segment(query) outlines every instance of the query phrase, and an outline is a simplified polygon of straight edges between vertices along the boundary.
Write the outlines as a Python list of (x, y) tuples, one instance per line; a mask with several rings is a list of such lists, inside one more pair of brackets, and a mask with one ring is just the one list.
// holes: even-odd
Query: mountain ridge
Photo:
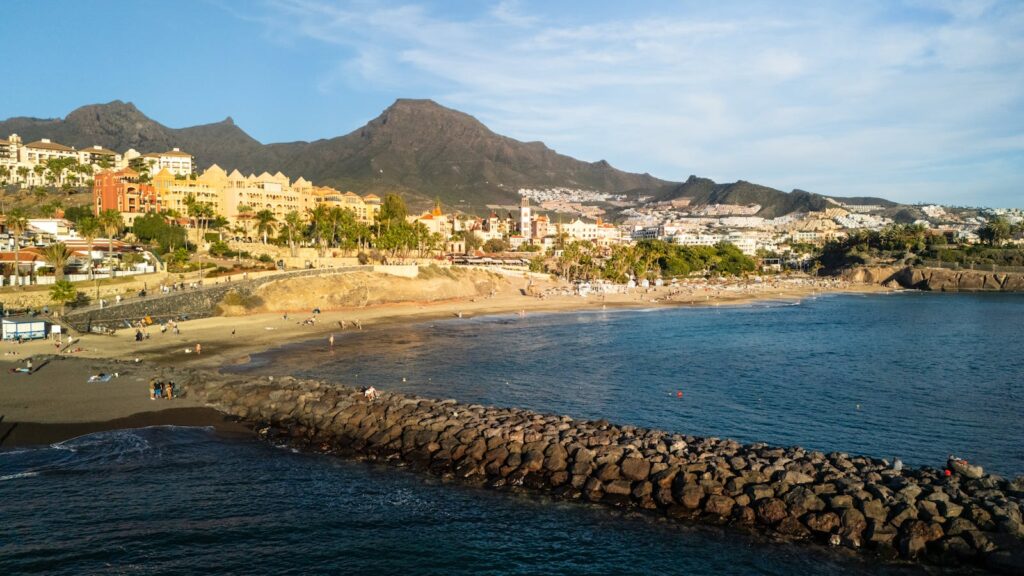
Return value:
[(194, 154), (199, 170), (214, 164), (244, 172), (282, 172), (295, 179), (301, 176), (318, 184), (375, 193), (398, 191), (419, 205), (439, 197), (445, 204), (466, 211), (479, 211), (488, 204), (518, 204), (518, 189), (563, 187), (653, 196), (658, 201), (690, 196), (693, 203), (762, 204), (762, 216), (817, 209), (827, 203), (823, 196), (797, 190), (788, 193), (743, 181), (723, 185), (693, 176), (684, 183), (662, 180), (650, 175), (620, 171), (605, 160), (586, 162), (561, 154), (539, 141), (524, 142), (495, 133), (473, 116), (426, 99), (399, 99), (362, 127), (340, 136), (315, 140), (263, 144), (248, 134), (229, 116), (220, 122), (172, 129), (148, 117), (132, 103), (119, 100), (79, 107), (63, 118), (14, 117), (0, 122), (0, 138), (16, 132), (27, 142), (44, 138), (79, 148), (97, 145), (122, 152), (131, 147), (143, 153), (164, 151), (177, 147)]

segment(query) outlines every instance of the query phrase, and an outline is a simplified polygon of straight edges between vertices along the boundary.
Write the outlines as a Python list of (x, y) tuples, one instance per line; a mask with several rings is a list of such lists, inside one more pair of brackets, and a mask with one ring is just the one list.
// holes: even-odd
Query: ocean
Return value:
[[(257, 356), (239, 372), (289, 374), (390, 390), (647, 426), (683, 433), (899, 458), (908, 464), (941, 466), (950, 452), (1004, 475), (1024, 474), (1024, 356), (1024, 296), (898, 293), (866, 296), (847, 295), (728, 308), (630, 310), (456, 319), (338, 333), (333, 351), (322, 341), (293, 344)], [(352, 462), (327, 456), (299, 454), (250, 439), (225, 439), (201, 428), (156, 427), (94, 434), (44, 447), (0, 451), (0, 573), (113, 574), (267, 573), (492, 574), (924, 574), (918, 567), (883, 565), (817, 546), (768, 543), (732, 530), (673, 524), (650, 515), (456, 485), (387, 465)]]

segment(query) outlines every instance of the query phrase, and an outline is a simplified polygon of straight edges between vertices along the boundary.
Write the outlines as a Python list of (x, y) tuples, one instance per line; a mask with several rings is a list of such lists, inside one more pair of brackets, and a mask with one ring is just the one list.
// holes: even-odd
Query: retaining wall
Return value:
[(93, 327), (124, 328), (126, 322), (133, 322), (148, 316), (156, 321), (186, 317), (193, 319), (212, 316), (218, 304), (228, 292), (234, 291), (244, 295), (252, 294), (255, 289), (270, 282), (299, 277), (320, 276), (372, 270), (373, 266), (352, 266), (343, 268), (305, 270), (260, 277), (247, 280), (223, 281), (217, 284), (209, 284), (212, 280), (207, 280), (207, 284), (201, 288), (161, 294), (151, 285), (151, 296), (131, 300), (120, 304), (113, 304), (104, 308), (68, 312), (65, 316), (65, 322), (80, 332), (89, 332)]

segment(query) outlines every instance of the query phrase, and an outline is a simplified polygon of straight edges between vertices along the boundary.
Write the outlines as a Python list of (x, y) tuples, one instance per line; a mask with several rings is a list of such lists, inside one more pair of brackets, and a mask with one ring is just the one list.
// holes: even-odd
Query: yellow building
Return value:
[(350, 191), (343, 193), (333, 188), (327, 187), (311, 187), (311, 195), (314, 200), (314, 206), (322, 204), (332, 207), (337, 207), (350, 210), (355, 214), (357, 221), (370, 225), (376, 222), (380, 210), (381, 202), (379, 197), (373, 194), (362, 197)]
[[(184, 217), (188, 216), (187, 200), (191, 195), (198, 202), (210, 205), (216, 214), (224, 216), (233, 226), (243, 220), (251, 220), (259, 211), (270, 210), (279, 223), (283, 221), (288, 213), (294, 211), (307, 220), (309, 211), (321, 204), (349, 209), (355, 214), (358, 221), (368, 224), (374, 223), (380, 210), (380, 198), (372, 194), (362, 197), (350, 192), (342, 193), (330, 187), (318, 187), (301, 177), (293, 183), (282, 173), (243, 176), (237, 169), (228, 174), (217, 165), (213, 165), (197, 177), (182, 177), (165, 168), (152, 177), (152, 183), (163, 210), (173, 210)], [(248, 213), (239, 210), (240, 207), (249, 207)]]
[(215, 164), (202, 174), (194, 179), (178, 177), (166, 168), (160, 170), (152, 179), (152, 184), (155, 190), (163, 210), (172, 210), (184, 217), (188, 217), (187, 200), (191, 194), (197, 202), (209, 204), (217, 214), (225, 214), (225, 207), (223, 203), (223, 192), (226, 181), (226, 173)]

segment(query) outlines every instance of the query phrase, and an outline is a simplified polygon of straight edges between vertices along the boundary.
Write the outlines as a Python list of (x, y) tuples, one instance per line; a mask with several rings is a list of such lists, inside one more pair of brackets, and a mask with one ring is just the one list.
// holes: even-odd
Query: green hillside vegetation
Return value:
[(739, 276), (756, 270), (756, 262), (730, 243), (722, 243), (712, 247), (677, 245), (658, 240), (645, 240), (633, 245), (616, 245), (609, 248), (601, 247), (589, 241), (572, 242), (565, 246), (560, 256), (546, 261), (538, 258), (535, 268), (543, 268), (573, 282), (603, 279), (625, 284), (631, 277), (637, 280), (654, 280), (658, 278), (683, 278), (694, 274), (705, 275)]
[(819, 259), (825, 272), (833, 272), (860, 265), (926, 265), (938, 263), (956, 265), (966, 268), (977, 267), (1006, 266), (1019, 267), (1024, 266), (1024, 249), (1018, 246), (1005, 246), (1006, 242), (1012, 239), (1021, 239), (1024, 234), (1024, 229), (1021, 225), (1011, 226), (1004, 219), (995, 218), (978, 231), (984, 243), (974, 245), (958, 243), (953, 238), (929, 233), (923, 226), (910, 224), (895, 224), (880, 231), (861, 230), (852, 232), (845, 238), (829, 242), (824, 247)]

